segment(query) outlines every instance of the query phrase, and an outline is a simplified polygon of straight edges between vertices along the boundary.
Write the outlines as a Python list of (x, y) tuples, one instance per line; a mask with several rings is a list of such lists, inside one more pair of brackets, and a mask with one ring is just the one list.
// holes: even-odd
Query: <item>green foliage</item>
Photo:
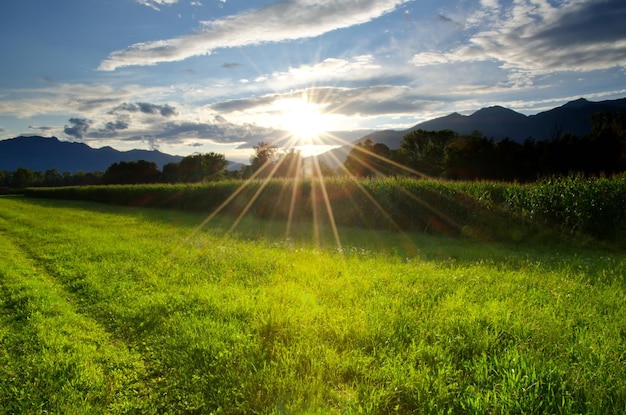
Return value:
[(252, 215), (262, 219), (275, 219), (305, 222), (335, 223), (340, 226), (395, 230), (408, 230), (450, 235), (462, 235), (482, 239), (518, 241), (544, 238), (551, 232), (584, 238), (589, 237), (623, 245), (626, 220), (626, 175), (609, 178), (592, 179), (583, 177), (553, 178), (531, 184), (496, 183), (492, 182), (451, 182), (405, 178), (361, 179), (357, 180), (346, 177), (327, 178), (323, 180), (291, 180), (281, 179), (242, 181), (233, 180), (191, 185), (93, 186), (57, 188), (31, 188), (25, 193), (29, 196), (80, 200), (125, 205), (227, 213), (236, 216)]
[(394, 166), (390, 162), (392, 152), (386, 144), (377, 143), (375, 144), (369, 139), (362, 143), (358, 143), (352, 149), (348, 155), (344, 163), (344, 168), (346, 172), (353, 176), (360, 177), (386, 176), (395, 174)]
[(251, 166), (251, 172), (256, 174), (256, 177), (269, 177), (273, 167), (277, 160), (278, 148), (274, 145), (264, 142), (260, 142), (258, 145), (254, 146), (255, 154), (250, 158)]
[(294, 148), (288, 149), (283, 149), (271, 144), (262, 142), (254, 146), (255, 154), (250, 158), (251, 164), (244, 172), (245, 177), (250, 178), (300, 178), (303, 173), (303, 159), (300, 151)]
[(156, 163), (143, 160), (136, 161), (122, 161), (118, 163), (114, 163), (106, 169), (101, 181), (105, 184), (124, 184), (147, 183), (153, 183), (158, 181), (160, 176)]
[[(236, 235), (223, 235), (233, 218), (217, 217), (201, 230), (204, 214), (130, 208), (84, 203), (5, 197), (0, 198), (0, 352), (0, 406), (6, 413), (368, 413), (623, 413), (626, 408), (626, 366), (622, 365), (626, 338), (625, 287), (626, 261), (621, 253), (550, 245), (512, 245), (409, 234), (342, 229), (343, 250), (315, 247), (307, 242), (317, 230), (299, 223), (292, 239), (283, 238), (285, 222), (263, 222), (244, 217)], [(494, 183), (490, 195), (507, 191)], [(272, 182), (272, 193), (281, 188)], [(442, 184), (429, 183), (431, 190)]]
[(21, 189), (31, 186), (36, 182), (36, 173), (30, 169), (22, 168), (18, 168), (11, 176), (10, 186), (14, 188)]
[(410, 162), (410, 167), (431, 176), (441, 176), (445, 168), (445, 161), (447, 149), (451, 143), (458, 139), (459, 135), (455, 132), (450, 130), (432, 131), (426, 131), (421, 129), (412, 131), (404, 136), (401, 145), (401, 150), (406, 153)]
[(595, 113), (591, 118), (592, 128), (589, 134), (579, 137), (572, 134), (563, 134), (562, 126), (555, 126), (555, 133), (551, 140), (536, 141), (529, 137), (524, 143), (517, 143), (506, 138), (498, 141), (484, 137), (481, 132), (475, 131), (467, 135), (461, 135), (449, 130), (434, 131), (414, 130), (405, 135), (401, 143), (399, 157), (390, 157), (393, 161), (398, 162), (416, 171), (431, 177), (443, 177), (455, 180), (499, 180), (529, 182), (548, 177), (581, 174), (588, 176), (611, 175), (626, 171), (626, 113), (619, 111)]
[(194, 183), (210, 181), (221, 179), (228, 164), (225, 155), (213, 152), (203, 154), (196, 154), (184, 157), (180, 162), (166, 164), (163, 168), (163, 180), (169, 183)]
[(557, 228), (562, 232), (577, 235), (587, 235), (602, 239), (615, 241), (620, 239), (623, 243), (626, 229), (626, 174), (619, 177), (609, 178), (589, 179), (582, 176), (546, 179), (533, 185), (521, 186), (510, 186), (510, 193), (506, 197), (508, 205), (513, 211)]

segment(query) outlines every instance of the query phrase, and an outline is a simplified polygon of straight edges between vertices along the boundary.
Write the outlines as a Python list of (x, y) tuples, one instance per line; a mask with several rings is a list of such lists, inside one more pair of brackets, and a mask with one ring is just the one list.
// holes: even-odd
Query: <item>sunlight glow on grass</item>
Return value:
[[(0, 256), (0, 405), (6, 413), (218, 413), (468, 413), (618, 413), (626, 406), (626, 368), (623, 364), (625, 310), (623, 306), (626, 263), (622, 252), (533, 244), (491, 244), (473, 240), (409, 234), (418, 250), (412, 253), (379, 250), (397, 248), (404, 242), (399, 233), (346, 229), (342, 236), (343, 252), (336, 251), (331, 240), (321, 249), (313, 244), (285, 240), (278, 226), (255, 236), (255, 231), (268, 225), (248, 215), (239, 222), (242, 234), (224, 238), (222, 230), (233, 222), (231, 217), (214, 217), (214, 227), (188, 237), (189, 230), (204, 217), (197, 213), (11, 196), (0, 198), (0, 247), (6, 255)], [(331, 202), (336, 186), (330, 178), (319, 190), (328, 187)], [(326, 214), (322, 202), (319, 216)]]

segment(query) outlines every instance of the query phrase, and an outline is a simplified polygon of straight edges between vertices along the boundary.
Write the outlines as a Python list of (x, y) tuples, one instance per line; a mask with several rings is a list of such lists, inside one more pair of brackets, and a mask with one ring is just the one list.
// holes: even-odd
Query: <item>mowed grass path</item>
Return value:
[(221, 218), (198, 230), (203, 215), (72, 202), (32, 200), (19, 197), (0, 197), (0, 410), (4, 413), (172, 413), (626, 413), (626, 262), (623, 253), (586, 247), (497, 245), (470, 240), (340, 229), (342, 251), (330, 244), (313, 245), (304, 226), (294, 230), (296, 237), (284, 239), (282, 225), (243, 220), (240, 234), (225, 236), (228, 220)]

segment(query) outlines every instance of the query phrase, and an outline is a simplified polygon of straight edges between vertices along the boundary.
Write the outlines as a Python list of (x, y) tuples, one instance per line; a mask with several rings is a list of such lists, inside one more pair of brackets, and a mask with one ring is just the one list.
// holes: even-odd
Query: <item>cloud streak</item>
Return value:
[(392, 115), (414, 113), (428, 107), (432, 102), (423, 100), (409, 88), (400, 86), (379, 86), (356, 88), (324, 87), (315, 87), (283, 94), (276, 94), (225, 101), (211, 105), (211, 110), (228, 113), (251, 111), (271, 111), (273, 106), (278, 102), (286, 100), (300, 99), (305, 95), (308, 103), (323, 107), (323, 113), (348, 116), (369, 116)]
[(126, 111), (131, 113), (138, 112), (151, 115), (159, 114), (164, 117), (170, 117), (176, 114), (176, 109), (168, 104), (162, 105), (153, 104), (144, 102), (139, 102), (137, 103), (124, 103), (118, 106), (111, 111), (112, 114), (121, 111)]
[(179, 1), (177, 0), (135, 0), (140, 4), (149, 7), (156, 11), (160, 11), (160, 10), (159, 6), (166, 5), (166, 6), (170, 6), (177, 3)]
[(204, 27), (198, 32), (176, 38), (135, 44), (126, 49), (113, 52), (100, 64), (98, 70), (111, 71), (121, 67), (139, 65), (152, 65), (162, 62), (180, 61), (190, 57), (209, 54), (216, 49), (300, 39), (318, 36), (331, 31), (365, 23), (377, 18), (396, 9), (400, 5), (411, 0), (351, 0), (339, 1), (317, 0), (288, 0), (274, 3), (259, 9), (203, 23)]

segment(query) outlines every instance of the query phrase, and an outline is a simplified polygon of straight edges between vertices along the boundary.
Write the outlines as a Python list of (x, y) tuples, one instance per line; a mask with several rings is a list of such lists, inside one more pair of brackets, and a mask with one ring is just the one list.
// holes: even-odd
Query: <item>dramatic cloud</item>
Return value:
[(91, 138), (110, 138), (118, 136), (118, 132), (121, 130), (125, 130), (129, 128), (129, 123), (120, 119), (115, 121), (110, 121), (105, 123), (103, 128), (100, 128), (95, 131), (89, 131), (88, 135), (90, 139)]
[(478, 29), (466, 45), (447, 53), (425, 52), (415, 55), (412, 62), (417, 66), (460, 62), (491, 61), (499, 62), (502, 68), (521, 74), (530, 73), (535, 75), (561, 71), (590, 71), (626, 66), (626, 3), (622, 0), (599, 0), (589, 1), (575, 0), (562, 3), (558, 8), (545, 0), (530, 1), (526, 0), (516, 1), (511, 8), (493, 7), (498, 4), (492, 0), (482, 0), (484, 9), (469, 18), (467, 23)]
[(69, 122), (72, 126), (65, 126), (64, 133), (69, 136), (82, 140), (86, 136), (87, 132), (91, 125), (93, 121), (83, 118), (70, 118)]
[(105, 125), (105, 129), (111, 131), (115, 131), (120, 130), (127, 129), (129, 125), (128, 123), (124, 121), (118, 120), (119, 121), (111, 122), (107, 122)]
[(234, 144), (241, 148), (250, 148), (262, 141), (267, 142), (279, 142), (280, 138), (285, 136), (285, 132), (252, 124), (235, 124), (229, 122), (221, 116), (216, 116), (212, 122), (203, 123), (188, 121), (175, 121), (162, 124), (143, 134), (130, 136), (123, 141), (145, 141), (149, 139), (151, 145), (158, 145), (158, 143), (181, 143), (188, 140), (206, 140), (210, 142), (224, 144)]
[(322, 35), (327, 32), (368, 22), (394, 10), (397, 6), (410, 0), (353, 0), (339, 1), (317, 0), (285, 0), (252, 11), (207, 22), (199, 32), (176, 38), (135, 44), (125, 50), (114, 52), (99, 65), (100, 70), (111, 71), (123, 66), (138, 65), (151, 65), (161, 62), (179, 61), (194, 56), (209, 54), (215, 49), (306, 38)]
[(152, 104), (143, 102), (139, 102), (137, 103), (124, 103), (118, 106), (110, 112), (113, 113), (120, 111), (135, 112), (139, 112), (152, 115), (159, 114), (164, 117), (169, 117), (177, 114), (175, 108), (167, 104), (163, 105)]

